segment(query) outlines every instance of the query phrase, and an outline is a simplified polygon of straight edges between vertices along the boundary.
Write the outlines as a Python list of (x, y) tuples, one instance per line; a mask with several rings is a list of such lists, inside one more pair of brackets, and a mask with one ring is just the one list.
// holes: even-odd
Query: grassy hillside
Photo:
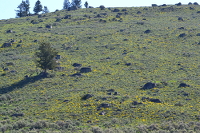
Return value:
[[(200, 23), (200, 6), (190, 5), (191, 6), (185, 5), (181, 6), (145, 7), (119, 8), (107, 8), (101, 11), (99, 8), (85, 9), (81, 9), (74, 11), (69, 11), (63, 10), (51, 13), (28, 17), (5, 20), (0, 20), (0, 87), (0, 128), (2, 132), (68, 132), (92, 132), (96, 133), (107, 132), (162, 132), (167, 131), (187, 132), (192, 131), (197, 133), (200, 129), (200, 97), (200, 58)], [(34, 54), (38, 47), (41, 41), (50, 42), (57, 50), (62, 59), (58, 59), (60, 66), (57, 70), (51, 70), (48, 78), (43, 78), (38, 74), (42, 71), (34, 65)], [(140, 89), (148, 82), (156, 83), (156, 87), (149, 89)], [(89, 67), (92, 71), (87, 73), (81, 73), (80, 69), (84, 67)], [(78, 68), (73, 66), (74, 62), (83, 65)], [(88, 93), (90, 98), (85, 100), (81, 99)], [(188, 84), (188, 87), (178, 87), (182, 83)], [(77, 73), (81, 74), (77, 76), (72, 75)], [(157, 99), (157, 103), (151, 99)]]

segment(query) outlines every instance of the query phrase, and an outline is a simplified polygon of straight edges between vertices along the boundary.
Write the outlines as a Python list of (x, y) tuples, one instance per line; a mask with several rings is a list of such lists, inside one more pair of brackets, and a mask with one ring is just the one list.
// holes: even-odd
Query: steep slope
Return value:
[[(0, 21), (0, 47), (0, 60), (1, 64), (0, 73), (0, 79), (1, 83), (0, 87), (0, 106), (1, 121), (6, 120), (13, 124), (20, 120), (26, 123), (42, 122), (39, 120), (55, 123), (58, 121), (75, 120), (80, 122), (82, 126), (101, 125), (105, 127), (121, 127), (127, 125), (135, 127), (136, 125), (157, 123), (167, 121), (182, 121), (186, 122), (193, 121), (199, 121), (200, 117), (199, 111), (200, 103), (199, 95), (200, 93), (199, 75), (200, 71), (199, 49), (200, 43), (199, 39), (200, 33), (199, 16), (200, 6), (185, 6), (148, 7), (118, 8), (110, 8), (103, 10), (97, 8), (91, 9), (81, 9), (74, 11), (67, 11), (63, 10), (52, 13), (35, 16)], [(38, 47), (40, 41), (46, 41), (51, 43), (59, 52), (61, 59), (58, 59), (60, 66), (57, 70), (51, 71), (50, 78), (42, 78), (39, 76), (40, 70), (35, 67), (33, 55)], [(158, 83), (156, 87), (148, 90), (141, 90), (142, 86), (148, 82)], [(85, 67), (91, 68), (91, 72), (84, 73), (80, 73), (80, 69)], [(91, 98), (84, 100), (80, 99), (87, 94), (90, 94)], [(189, 85), (188, 87), (178, 87), (181, 83), (185, 83)], [(73, 66), (74, 63), (82, 64), (80, 68)], [(29, 124), (23, 127), (31, 127), (31, 124)], [(24, 78), (27, 74), (30, 78)], [(33, 124), (31, 129), (36, 128)], [(114, 120), (118, 120), (115, 124)]]

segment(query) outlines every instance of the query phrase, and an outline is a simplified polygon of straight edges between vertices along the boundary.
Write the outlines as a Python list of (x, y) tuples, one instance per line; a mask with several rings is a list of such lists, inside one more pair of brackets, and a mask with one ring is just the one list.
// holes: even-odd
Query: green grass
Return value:
[[(43, 14), (41, 19), (35, 16), (5, 20), (0, 20), (0, 46), (12, 39), (17, 40), (8, 48), (0, 48), (0, 60), (1, 64), (0, 73), (0, 117), (0, 125), (2, 132), (7, 127), (7, 132), (14, 131), (20, 129), (19, 132), (33, 130), (34, 127), (41, 132), (49, 131), (53, 130), (60, 131), (78, 132), (91, 130), (92, 132), (112, 130), (116, 132), (119, 130), (124, 132), (130, 130), (140, 132), (148, 130), (147, 126), (142, 128), (137, 126), (157, 124), (159, 129), (165, 130), (161, 123), (172, 121), (176, 124), (170, 126), (175, 130), (181, 130), (176, 125), (181, 125), (180, 121), (187, 123), (191, 129), (187, 128), (182, 128), (188, 131), (192, 130), (198, 132), (198, 123), (200, 119), (200, 101), (199, 96), (200, 92), (199, 75), (200, 71), (199, 54), (199, 37), (195, 34), (200, 33), (199, 14), (200, 6), (192, 6), (195, 10), (190, 10), (189, 6), (184, 5), (179, 7), (173, 6), (174, 11), (162, 12), (162, 8), (166, 8), (170, 7), (138, 7), (126, 8), (127, 15), (120, 11), (123, 15), (119, 18), (116, 17), (117, 13), (111, 11), (115, 8), (101, 10), (97, 8), (91, 9), (80, 9), (76, 11), (67, 11), (63, 10), (53, 13)], [(40, 71), (35, 65), (33, 60), (33, 56), (39, 45), (38, 43), (43, 40), (50, 42), (53, 47), (57, 49), (62, 57), (59, 61), (62, 67), (66, 69), (62, 71), (48, 71), (54, 76), (51, 78), (36, 78)], [(93, 72), (81, 74), (84, 76), (78, 77), (69, 76), (80, 71), (71, 66), (74, 63), (80, 63), (84, 67), (91, 67)], [(153, 82), (159, 84), (156, 88), (148, 90), (139, 89), (147, 82)], [(141, 100), (145, 97), (160, 99), (163, 103), (155, 103)], [(103, 103), (109, 103), (111, 107), (98, 110), (96, 109)], [(80, 98), (86, 94), (93, 94), (93, 97), (85, 101)], [(120, 95), (107, 95), (109, 89), (114, 89)], [(179, 84), (183, 82), (190, 85), (190, 87), (178, 88)], [(10, 117), (16, 113), (24, 113), (24, 117)], [(70, 126), (63, 128), (59, 122), (65, 122)], [(142, 102), (142, 105), (132, 105), (133, 101)], [(71, 19), (62, 19), (67, 15), (72, 15)], [(24, 79), (24, 75), (31, 75), (31, 79)], [(178, 37), (181, 33), (186, 33), (186, 37)], [(98, 114), (103, 111), (107, 112), (104, 116)], [(46, 25), (52, 25), (52, 29), (45, 28)], [(178, 17), (183, 17), (184, 21), (178, 21)], [(151, 33), (146, 34), (143, 32), (149, 29)], [(20, 128), (19, 120), (25, 125)], [(61, 18), (61, 22), (55, 22), (57, 18)], [(32, 19), (39, 24), (31, 24)], [(14, 33), (6, 33), (7, 30), (12, 30)], [(14, 65), (7, 65), (8, 62), (13, 62)], [(100, 23), (100, 19), (107, 21)], [(8, 71), (4, 71), (3, 68), (8, 68)], [(100, 13), (108, 13), (105, 16)], [(20, 43), (21, 47), (15, 47)], [(129, 67), (126, 63), (132, 63)], [(96, 17), (99, 13), (101, 18)], [(12, 74), (11, 70), (17, 71)], [(62, 102), (69, 99), (69, 102)], [(136, 13), (141, 10), (141, 14)], [(112, 18), (117, 18), (114, 22)], [(18, 124), (18, 126), (8, 126)], [(117, 8), (121, 10), (125, 8)], [(183, 27), (185, 29), (177, 29)], [(22, 43), (18, 42), (22, 39)]]

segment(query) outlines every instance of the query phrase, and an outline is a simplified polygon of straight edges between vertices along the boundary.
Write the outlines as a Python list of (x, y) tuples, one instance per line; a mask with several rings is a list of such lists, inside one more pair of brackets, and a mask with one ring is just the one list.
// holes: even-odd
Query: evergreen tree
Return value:
[(70, 0), (64, 0), (63, 7), (63, 9), (67, 9), (71, 7), (71, 5), (69, 1)]
[(35, 53), (36, 58), (35, 62), (37, 67), (41, 68), (44, 72), (45, 73), (47, 73), (48, 68), (49, 69), (51, 70), (55, 68), (56, 66), (56, 60), (54, 60), (55, 57), (58, 53), (55, 49), (51, 47), (50, 43), (48, 43), (42, 42), (40, 45), (38, 50), (40, 50)]
[(76, 7), (81, 8), (81, 0), (72, 0), (72, 6), (78, 6)]
[(86, 1), (84, 5), (86, 9), (87, 7), (88, 9), (88, 2)]
[(39, 12), (43, 11), (42, 6), (40, 0), (38, 0), (35, 4), (34, 10), (33, 10), (35, 13), (36, 14), (40, 13)]
[(30, 5), (28, 0), (26, 2), (24, 1), (20, 2), (22, 3), (16, 8), (19, 8), (19, 10), (16, 10), (16, 13), (17, 17), (24, 17), (30, 15), (29, 8), (30, 10)]
[(28, 17), (30, 14), (30, 4), (29, 0), (25, 0), (27, 1), (24, 3), (26, 3), (25, 7), (27, 15)]
[(48, 6), (44, 6), (43, 13), (49, 13), (49, 11), (47, 7)]

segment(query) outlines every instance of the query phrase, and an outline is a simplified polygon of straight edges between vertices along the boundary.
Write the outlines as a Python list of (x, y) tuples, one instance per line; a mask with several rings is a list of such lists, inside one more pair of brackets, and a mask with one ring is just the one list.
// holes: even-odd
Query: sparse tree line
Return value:
[[(43, 7), (40, 1), (41, 0), (37, 0), (33, 9), (33, 13), (34, 11), (33, 15), (31, 12), (30, 14), (30, 4), (29, 0), (22, 0), (22, 1), (18, 7), (17, 6), (18, 10), (16, 10), (16, 17), (24, 17), (28, 16), (35, 15), (39, 14), (40, 12), (45, 13), (49, 13), (49, 11), (47, 7), (48, 6), (45, 6)], [(82, 7), (81, 3), (82, 4), (81, 0), (72, 0), (71, 2), (68, 0), (64, 0), (63, 7), (63, 9), (72, 10), (70, 9), (78, 8), (82, 8)], [(86, 9), (87, 7), (88, 9), (88, 2), (86, 1), (84, 5)]]

